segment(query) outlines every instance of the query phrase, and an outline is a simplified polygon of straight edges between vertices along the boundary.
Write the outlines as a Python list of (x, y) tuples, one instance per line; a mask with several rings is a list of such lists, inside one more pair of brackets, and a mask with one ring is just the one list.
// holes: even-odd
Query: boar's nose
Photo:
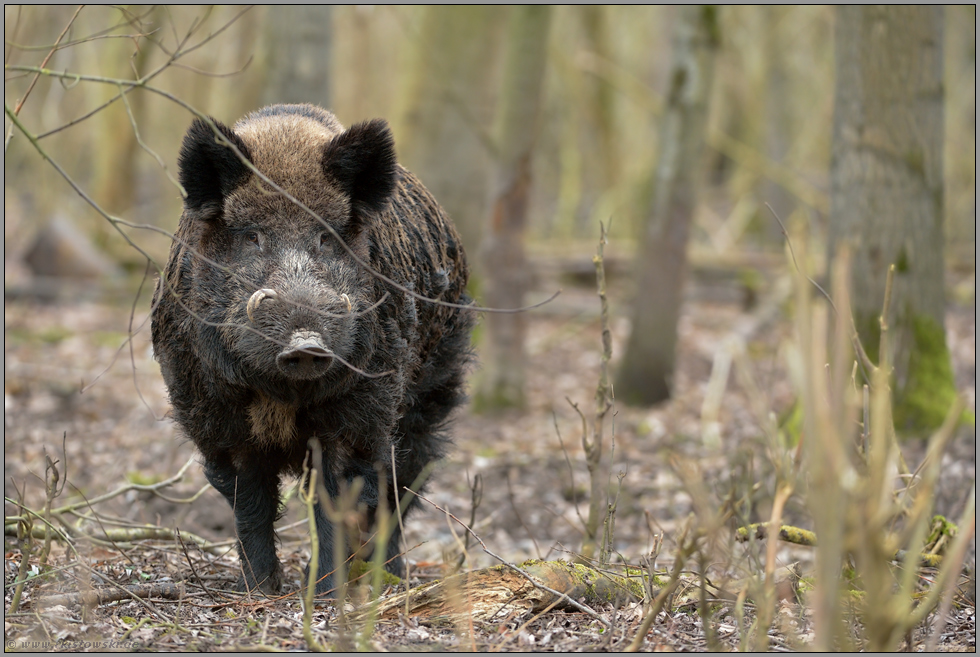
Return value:
[(332, 353), (318, 332), (302, 330), (294, 332), (289, 343), (280, 353), (277, 357), (277, 365), (282, 373), (292, 378), (305, 379), (315, 378), (325, 373), (332, 362)]

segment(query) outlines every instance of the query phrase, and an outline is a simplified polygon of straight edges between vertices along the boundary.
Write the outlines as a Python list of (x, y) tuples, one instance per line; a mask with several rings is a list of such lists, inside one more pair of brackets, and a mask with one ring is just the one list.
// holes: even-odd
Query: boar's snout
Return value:
[(311, 331), (302, 330), (294, 332), (289, 343), (279, 354), (276, 359), (277, 365), (280, 371), (291, 378), (304, 379), (313, 379), (325, 373), (332, 362), (332, 353), (318, 333)]

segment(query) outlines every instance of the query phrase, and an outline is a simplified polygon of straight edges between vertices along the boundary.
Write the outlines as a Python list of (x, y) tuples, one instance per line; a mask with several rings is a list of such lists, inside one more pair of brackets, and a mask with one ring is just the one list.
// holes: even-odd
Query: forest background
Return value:
[[(148, 281), (166, 257), (182, 204), (174, 179), (178, 147), (195, 109), (229, 124), (269, 102), (312, 102), (332, 110), (344, 125), (382, 116), (392, 125), (400, 162), (420, 177), (459, 225), (474, 271), (474, 292), (484, 305), (515, 308), (564, 293), (543, 308), (504, 321), (488, 315), (475, 336), (482, 363), (471, 384), (474, 402), (460, 420), (457, 454), (433, 482), (434, 498), (459, 510), (475, 505), (467, 481), (478, 472), (487, 491), (479, 533), (511, 561), (580, 549), (586, 536), (575, 503), (588, 504), (586, 448), (573, 443), (581, 420), (566, 398), (589, 408), (602, 367), (601, 319), (592, 258), (602, 222), (609, 231), (603, 257), (610, 308), (613, 391), (628, 363), (649, 370), (643, 357), (623, 358), (642, 308), (675, 309), (669, 323), (646, 332), (668, 351), (658, 406), (620, 404), (606, 417), (607, 473), (624, 472), (616, 549), (633, 561), (666, 534), (670, 552), (692, 510), (703, 520), (728, 496), (743, 500), (742, 520), (770, 519), (783, 475), (766, 437), (769, 412), (794, 453), (806, 404), (788, 345), (798, 340), (802, 298), (790, 292), (799, 267), (829, 290), (835, 238), (833, 169), (841, 12), (829, 7), (722, 7), (690, 13), (667, 7), (558, 7), (538, 11), (489, 7), (141, 8), (5, 7), (5, 496), (39, 510), (45, 497), (42, 449), (62, 457), (73, 485), (95, 497), (121, 481), (162, 481), (194, 453), (165, 421), (166, 395), (148, 349), (147, 327), (127, 341), (149, 312)], [(956, 6), (938, 12), (940, 88), (940, 209), (934, 225), (951, 389), (962, 392), (968, 418), (975, 408), (975, 9)], [(213, 491), (186, 509), (143, 498), (119, 516), (168, 527), (172, 519), (215, 541), (230, 535), (229, 511)], [(968, 420), (953, 432), (934, 497), (939, 511), (959, 519), (975, 477), (973, 428)], [(649, 244), (672, 173), (664, 170), (674, 141), (686, 150), (687, 224), (677, 249), (653, 253)], [(444, 520), (429, 519), (419, 532), (431, 539), (409, 559), (450, 564), (455, 544)], [(490, 218), (514, 179), (525, 181), (526, 209), (505, 235)], [(696, 103), (678, 108), (678, 66), (688, 65), (702, 87)], [(945, 408), (901, 447), (910, 463), (923, 459), (926, 438), (947, 413)], [(803, 485), (785, 499), (786, 516), (813, 527)], [(693, 116), (692, 137), (685, 143), (670, 118)], [(643, 273), (643, 264), (667, 262), (680, 258), (674, 271)], [(688, 647), (711, 645), (710, 632), (692, 633)], [(126, 83), (158, 70), (145, 90)], [(738, 369), (753, 370), (761, 386), (739, 376)], [(200, 472), (189, 474), (188, 492), (203, 482)], [(486, 555), (471, 555), (472, 567), (492, 563)], [(813, 558), (780, 553), (780, 564)], [(65, 181), (65, 174), (91, 199), (91, 204)]]

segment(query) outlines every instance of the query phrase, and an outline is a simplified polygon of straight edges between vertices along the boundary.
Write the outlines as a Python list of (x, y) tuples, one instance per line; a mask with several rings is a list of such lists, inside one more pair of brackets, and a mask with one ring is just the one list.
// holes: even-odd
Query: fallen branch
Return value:
[(82, 593), (65, 594), (43, 597), (32, 603), (36, 606), (48, 607), (61, 605), (66, 606), (78, 604), (85, 606), (95, 606), (102, 605), (112, 602), (134, 598), (159, 598), (175, 600), (179, 600), (184, 597), (185, 591), (182, 583), (170, 582), (154, 584), (92, 590)]
[[(813, 547), (817, 546), (817, 538), (814, 532), (788, 525), (781, 525), (778, 534), (779, 540), (803, 546)], [(751, 535), (757, 540), (764, 540), (768, 538), (768, 522), (763, 522), (736, 529), (736, 540), (740, 542), (747, 542)], [(942, 564), (943, 558), (941, 554), (928, 553), (923, 552), (918, 555), (922, 566), (929, 567), (938, 567)], [(905, 561), (907, 554), (906, 550), (898, 550), (893, 557), (892, 561)], [(953, 535), (955, 535), (955, 526)]]
[(378, 613), (381, 618), (396, 619), (406, 608), (406, 600), (409, 596), (408, 616), (421, 622), (432, 623), (471, 618), (482, 622), (529, 615), (551, 608), (580, 610), (579, 600), (591, 605), (608, 604), (620, 605), (643, 599), (644, 573), (639, 569), (628, 570), (624, 576), (596, 570), (586, 565), (557, 561), (530, 560), (521, 564), (519, 573), (509, 564), (495, 566), (471, 572), (454, 575), (390, 597), (380, 604)]
[[(53, 539), (69, 542), (73, 539), (84, 539), (101, 543), (129, 543), (133, 541), (148, 540), (174, 540), (175, 531), (169, 528), (156, 526), (146, 526), (142, 527), (128, 527), (106, 528), (102, 532), (95, 534), (84, 533), (74, 528), (69, 536), (56, 532), (51, 535)], [(203, 551), (219, 556), (223, 555), (228, 552), (230, 541), (216, 543), (184, 530), (178, 530), (181, 540), (195, 545)], [(8, 520), (3, 527), (5, 536), (17, 536), (17, 523)], [(33, 526), (30, 533), (31, 537), (37, 539), (45, 539), (45, 527)]]

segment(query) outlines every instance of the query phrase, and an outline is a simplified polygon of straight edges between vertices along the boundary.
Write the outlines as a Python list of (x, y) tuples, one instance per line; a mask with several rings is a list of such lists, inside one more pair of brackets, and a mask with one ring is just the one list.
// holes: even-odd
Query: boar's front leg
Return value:
[(278, 474), (274, 470), (252, 463), (236, 468), (229, 458), (220, 458), (205, 461), (205, 474), (211, 485), (225, 497), (233, 509), (239, 541), (238, 547), (243, 575), (236, 584), (239, 590), (259, 590), (268, 595), (281, 592), (283, 575), (281, 565), (276, 554), (274, 524), (277, 516), (280, 499)]

